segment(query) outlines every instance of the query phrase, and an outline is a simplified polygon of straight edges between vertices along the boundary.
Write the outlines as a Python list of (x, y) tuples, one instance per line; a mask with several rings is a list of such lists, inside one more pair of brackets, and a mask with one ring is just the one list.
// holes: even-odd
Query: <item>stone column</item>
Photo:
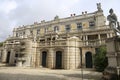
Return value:
[(0, 62), (1, 60), (2, 50), (0, 50)]
[(76, 48), (76, 52), (75, 50), (76, 54), (75, 57), (76, 55), (75, 59), (76, 57), (75, 61), (76, 59), (76, 64), (75, 68), (79, 68), (80, 66), (80, 50), (77, 46)]
[[(65, 48), (65, 53), (64, 53), (66, 57), (64, 57), (64, 61), (65, 61), (64, 66), (65, 64), (65, 69), (75, 69), (79, 67), (80, 65), (80, 51), (78, 47), (77, 48), (78, 44), (76, 39), (71, 39), (73, 40), (69, 40), (69, 46)], [(66, 58), (67, 59), (65, 59), (65, 58)]]
[(5, 48), (3, 51), (1, 63), (2, 61), (3, 63), (6, 62), (7, 56), (7, 50)]
[(99, 33), (98, 35), (99, 45), (101, 45), (101, 38)]
[(84, 34), (83, 38), (83, 42), (84, 40), (83, 45), (86, 46), (86, 38)]
[(55, 53), (52, 47), (51, 49), (50, 47), (49, 51), (50, 52), (46, 54), (48, 54), (47, 60), (48, 68), (54, 69), (52, 68), (56, 67), (54, 66), (55, 60), (54, 61), (55, 56), (54, 52)]
[(107, 37), (108, 39), (110, 36), (108, 32)]
[(64, 50), (64, 61), (63, 59), (64, 63), (63, 62), (64, 66), (63, 64), (64, 68), (65, 69), (70, 69), (69, 61), (70, 63), (69, 59), (70, 61), (69, 51), (69, 47), (65, 47)]
[(30, 62), (31, 60), (31, 64), (29, 64), (33, 67), (39, 67), (40, 65), (40, 50), (41, 49), (37, 48), (37, 44), (39, 43), (33, 43), (34, 46), (33, 47), (31, 50), (30, 56), (31, 58)]
[(113, 35), (114, 34), (110, 33), (110, 37), (113, 37)]
[(40, 67), (40, 65), (41, 59), (39, 58), (41, 58), (40, 53), (40, 52), (39, 48), (36, 48), (36, 51), (34, 55), (36, 56), (34, 56), (35, 58), (35, 67)]
[(79, 67), (80, 61), (80, 57), (79, 48), (75, 47), (70, 47), (69, 50), (69, 69), (75, 69)]
[[(105, 74), (103, 74), (103, 78), (105, 78), (105, 80), (119, 80), (120, 74), (119, 75), (120, 71), (120, 37), (119, 36), (115, 36), (115, 37), (110, 38), (106, 40), (107, 52), (108, 62), (108, 66), (104, 71)], [(118, 77), (118, 79), (114, 79), (117, 78)]]
[(85, 38), (86, 42), (86, 45), (88, 45), (88, 36), (86, 34)]
[(10, 54), (9, 64), (12, 65), (16, 64), (14, 63), (15, 59), (15, 53), (14, 49), (11, 49)]

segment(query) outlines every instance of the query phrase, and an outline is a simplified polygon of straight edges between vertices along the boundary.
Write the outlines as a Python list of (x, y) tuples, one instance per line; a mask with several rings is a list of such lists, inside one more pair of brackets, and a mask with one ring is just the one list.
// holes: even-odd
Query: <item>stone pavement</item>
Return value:
[[(57, 70), (53, 69), (53, 70), (45, 68), (29, 68), (23, 67), (25, 68), (21, 67), (23, 68), (13, 67), (0, 67), (0, 80), (82, 80), (81, 77), (82, 79), (81, 71), (80, 69), (74, 70)], [(85, 70), (84, 68), (83, 73), (83, 80), (99, 80), (102, 75), (103, 74), (90, 70)]]

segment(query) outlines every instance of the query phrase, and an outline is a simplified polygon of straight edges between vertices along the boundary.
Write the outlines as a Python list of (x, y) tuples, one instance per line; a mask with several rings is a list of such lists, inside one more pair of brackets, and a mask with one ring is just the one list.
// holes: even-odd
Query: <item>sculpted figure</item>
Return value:
[(111, 10), (110, 8), (109, 13), (110, 13), (107, 17), (108, 22), (109, 20), (109, 24), (110, 28), (113, 28), (116, 32), (120, 33), (120, 27), (119, 23), (117, 19), (117, 17), (112, 8)]
[(112, 29), (112, 27), (116, 27), (117, 22), (117, 18), (116, 13), (115, 15), (113, 9), (110, 9), (109, 11), (110, 15), (107, 16), (107, 20), (109, 21), (109, 25)]
[(103, 10), (101, 8), (101, 3), (97, 3), (97, 7), (98, 11), (99, 11)]

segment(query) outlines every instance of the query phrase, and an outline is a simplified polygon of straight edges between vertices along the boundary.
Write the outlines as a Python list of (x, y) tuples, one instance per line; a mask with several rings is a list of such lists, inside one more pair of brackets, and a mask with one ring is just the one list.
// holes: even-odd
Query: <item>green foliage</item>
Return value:
[(101, 72), (105, 70), (104, 69), (107, 67), (108, 63), (108, 60), (106, 56), (107, 51), (106, 53), (106, 48), (107, 47), (103, 46), (101, 47), (100, 47), (94, 56), (94, 65), (96, 70)]
[(0, 42), (0, 47), (4, 46), (3, 45), (3, 42)]

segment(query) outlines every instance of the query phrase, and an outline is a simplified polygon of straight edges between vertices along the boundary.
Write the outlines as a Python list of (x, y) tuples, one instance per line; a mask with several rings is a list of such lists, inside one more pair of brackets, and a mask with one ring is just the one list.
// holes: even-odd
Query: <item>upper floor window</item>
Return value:
[(94, 27), (95, 26), (95, 22), (94, 21), (90, 21), (89, 23), (89, 27)]
[(30, 30), (30, 34), (33, 34), (33, 30)]
[(78, 30), (82, 29), (82, 23), (77, 23), (77, 28)]
[(57, 26), (54, 27), (54, 32), (58, 32), (59, 31), (59, 27)]
[(20, 34), (16, 33), (16, 37), (19, 37), (19, 35)]
[(49, 28), (45, 28), (45, 33), (47, 33), (48, 29)]
[(66, 25), (65, 27), (67, 32), (69, 32), (71, 29), (70, 25)]
[(20, 36), (22, 36), (22, 32), (20, 32)]
[(37, 34), (41, 33), (40, 32), (40, 29), (37, 29)]
[(25, 31), (24, 30), (23, 35), (25, 35)]

